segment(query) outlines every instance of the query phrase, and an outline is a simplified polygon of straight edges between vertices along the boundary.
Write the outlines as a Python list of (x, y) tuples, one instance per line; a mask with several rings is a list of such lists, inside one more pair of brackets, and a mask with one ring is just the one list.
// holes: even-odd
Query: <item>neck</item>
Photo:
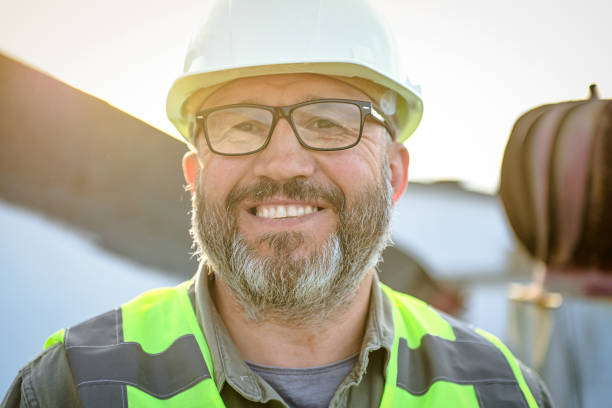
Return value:
[(294, 322), (278, 319), (266, 319), (256, 322), (250, 320), (242, 307), (233, 297), (230, 290), (221, 279), (216, 279), (212, 293), (215, 304), (229, 332), (243, 359), (258, 364), (280, 367), (295, 368), (313, 367), (333, 363), (358, 353), (360, 349), (368, 315), (369, 301), (374, 271), (370, 271), (362, 281), (352, 302), (347, 305), (327, 319), (309, 322)]

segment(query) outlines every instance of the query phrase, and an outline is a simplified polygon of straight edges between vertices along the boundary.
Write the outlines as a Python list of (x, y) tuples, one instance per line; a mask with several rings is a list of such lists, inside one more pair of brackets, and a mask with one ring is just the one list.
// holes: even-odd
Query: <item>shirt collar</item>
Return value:
[[(213, 362), (213, 376), (217, 389), (221, 391), (226, 382), (245, 398), (263, 403), (273, 399), (281, 400), (276, 391), (249, 368), (241, 357), (237, 348), (232, 340), (224, 323), (214, 304), (210, 291), (211, 284), (214, 283), (214, 276), (206, 264), (202, 263), (195, 278), (196, 306), (196, 312), (200, 325), (203, 329)], [(359, 358), (354, 368), (341, 387), (347, 387), (360, 382), (368, 366), (370, 352), (383, 348), (386, 352), (385, 371), (391, 352), (394, 335), (394, 328), (391, 303), (380, 287), (376, 271), (374, 275), (369, 304), (369, 313)]]

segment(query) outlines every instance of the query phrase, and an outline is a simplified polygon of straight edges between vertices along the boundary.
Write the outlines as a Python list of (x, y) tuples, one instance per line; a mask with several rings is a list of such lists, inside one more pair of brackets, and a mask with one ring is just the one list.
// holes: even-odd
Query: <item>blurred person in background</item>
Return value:
[(612, 316), (612, 100), (599, 100), (597, 88), (592, 84), (590, 99), (546, 105), (531, 110), (517, 120), (507, 145), (502, 168), (500, 194), (509, 220), (518, 239), (536, 262), (534, 283), (526, 287), (514, 286), (511, 295), (513, 302), (509, 334), (511, 348), (544, 376), (558, 407), (601, 407), (610, 405), (610, 382), (612, 367), (612, 348), (609, 341)]
[(546, 388), (537, 375), (521, 364), (497, 338), (433, 309), (421, 301), (380, 284), (376, 270), (382, 250), (390, 243), (390, 211), (406, 187), (409, 156), (403, 143), (419, 125), (423, 107), (419, 93), (400, 72), (397, 51), (384, 23), (366, 1), (346, 0), (330, 2), (220, 0), (189, 45), (182, 76), (171, 86), (166, 111), (190, 148), (183, 160), (184, 175), (193, 201), (192, 232), (202, 262), (194, 278), (176, 287), (151, 291), (113, 310), (50, 336), (44, 352), (20, 371), (1, 407), (31, 406), (138, 407), (330, 407), (422, 406), (427, 407), (551, 407)]

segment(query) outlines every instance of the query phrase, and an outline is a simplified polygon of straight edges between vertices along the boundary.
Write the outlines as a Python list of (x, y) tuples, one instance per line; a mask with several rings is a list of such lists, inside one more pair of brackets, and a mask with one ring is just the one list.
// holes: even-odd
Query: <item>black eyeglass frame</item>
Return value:
[[(195, 116), (196, 123), (193, 140), (195, 145), (200, 129), (202, 129), (209, 149), (214, 153), (226, 156), (242, 156), (256, 153), (265, 149), (269, 143), (278, 122), (281, 118), (286, 118), (301, 146), (308, 149), (316, 151), (336, 151), (349, 149), (357, 145), (360, 141), (362, 137), (364, 125), (368, 116), (371, 116), (386, 129), (392, 139), (393, 134), (386, 120), (377, 118), (375, 115), (383, 116), (375, 111), (374, 107), (370, 101), (363, 101), (348, 99), (325, 98), (307, 101), (285, 106), (274, 106), (255, 104), (233, 104), (214, 107), (197, 112)], [(322, 148), (312, 147), (303, 141), (298, 132), (292, 118), (292, 114), (295, 109), (308, 105), (327, 102), (351, 104), (357, 106), (360, 111), (360, 124), (359, 135), (355, 142), (347, 146), (336, 148)], [(248, 107), (264, 109), (272, 113), (273, 117), (270, 126), (270, 130), (262, 146), (254, 150), (243, 153), (225, 153), (217, 151), (213, 148), (208, 136), (207, 125), (207, 117), (213, 112), (229, 108), (238, 108), (241, 107)]]

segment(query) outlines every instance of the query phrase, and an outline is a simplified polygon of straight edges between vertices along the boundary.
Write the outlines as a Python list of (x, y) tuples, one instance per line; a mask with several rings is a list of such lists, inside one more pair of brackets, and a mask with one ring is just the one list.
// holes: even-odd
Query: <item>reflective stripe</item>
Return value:
[(125, 384), (117, 382), (113, 383), (101, 384), (95, 387), (91, 386), (78, 387), (79, 380), (74, 372), (75, 364), (73, 360), (75, 353), (76, 347), (84, 345), (95, 347), (101, 347), (121, 344), (124, 340), (123, 333), (122, 314), (120, 309), (115, 309), (86, 321), (65, 331), (64, 343), (82, 404), (87, 407), (119, 407), (123, 408), (127, 407), (127, 401)]
[(193, 335), (184, 335), (176, 340), (167, 350), (159, 354), (149, 354), (143, 351), (141, 346), (137, 343), (125, 343), (108, 346), (73, 346), (69, 351), (71, 365), (77, 387), (87, 385), (117, 383), (130, 385), (138, 388), (160, 399), (167, 399), (187, 389), (210, 376)]
[(79, 387), (78, 390), (80, 400), (83, 407), (92, 408), (127, 408), (127, 402), (125, 385), (121, 384), (110, 383), (108, 384), (98, 384), (94, 386), (83, 387)]
[(123, 333), (122, 314), (120, 309), (115, 309), (86, 321), (68, 329), (65, 332), (64, 344), (67, 350), (74, 345), (104, 346), (109, 345), (118, 344), (124, 341)]
[(511, 408), (528, 407), (527, 403), (524, 398), (523, 394), (517, 382), (513, 383), (495, 383), (481, 383), (474, 386), (480, 407), (489, 408)]
[(428, 392), (432, 384), (439, 381), (473, 385), (481, 407), (527, 406), (525, 398), (510, 366), (504, 355), (496, 346), (451, 317), (441, 314), (451, 326), (455, 334), (456, 340), (449, 340), (429, 334), (423, 335), (419, 348), (411, 349), (404, 338), (399, 338), (397, 386), (414, 395), (422, 395)]
[(126, 385), (131, 385), (159, 399), (167, 399), (211, 377), (203, 358), (194, 335), (190, 334), (179, 337), (165, 350), (158, 354), (147, 354), (138, 343), (124, 341), (121, 308), (106, 313), (80, 324), (66, 331), (64, 343), (83, 406), (90, 407), (127, 407), (127, 394)]
[(421, 395), (427, 392), (433, 383), (439, 380), (453, 382), (459, 384), (476, 384), (485, 382), (506, 383), (516, 384), (517, 382), (507, 362), (501, 353), (493, 345), (473, 342), (453, 341), (438, 338), (435, 336), (427, 335), (422, 338), (421, 346), (417, 349), (409, 349), (405, 339), (400, 338), (398, 353), (398, 370), (397, 385), (414, 395)]

